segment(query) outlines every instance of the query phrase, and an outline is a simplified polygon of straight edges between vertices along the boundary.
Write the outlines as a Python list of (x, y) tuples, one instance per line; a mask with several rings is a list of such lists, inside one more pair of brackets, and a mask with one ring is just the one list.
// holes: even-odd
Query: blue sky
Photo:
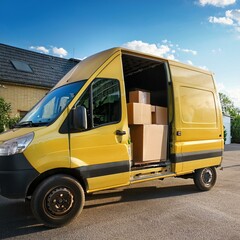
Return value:
[(6, 44), (22, 48), (62, 57), (69, 58), (73, 57), (82, 59), (102, 50), (113, 47), (122, 46), (147, 52), (207, 69), (215, 73), (215, 78), (219, 91), (226, 93), (240, 108), (240, 0), (114, 0), (91, 0), (87, 1), (79, 0), (58, 1), (50, 0), (0, 0), (0, 42)]

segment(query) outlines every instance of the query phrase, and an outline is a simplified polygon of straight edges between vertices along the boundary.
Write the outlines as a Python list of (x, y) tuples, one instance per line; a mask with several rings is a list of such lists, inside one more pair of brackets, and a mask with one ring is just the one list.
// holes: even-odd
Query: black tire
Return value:
[(58, 174), (50, 177), (46, 179), (37, 187), (32, 196), (31, 205), (32, 211), (37, 220), (38, 220), (46, 226), (53, 228), (60, 227), (66, 225), (71, 222), (74, 218), (78, 216), (82, 210), (85, 202), (85, 197), (83, 189), (79, 182), (73, 178), (67, 175), (62, 174)]
[(216, 183), (217, 175), (215, 167), (207, 167), (209, 168), (204, 168), (196, 170), (195, 171), (194, 176), (193, 180), (194, 179), (195, 186), (200, 190), (203, 191), (207, 191), (211, 189), (215, 184)]

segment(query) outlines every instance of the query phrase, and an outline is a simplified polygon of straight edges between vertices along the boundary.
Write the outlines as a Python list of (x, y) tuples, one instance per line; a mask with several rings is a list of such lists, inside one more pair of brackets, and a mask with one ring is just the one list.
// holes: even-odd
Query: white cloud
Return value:
[(190, 53), (194, 55), (197, 55), (197, 51), (188, 49), (183, 49), (179, 48), (179, 50), (186, 53)]
[(226, 25), (233, 25), (233, 20), (227, 17), (221, 17), (217, 18), (217, 17), (210, 16), (208, 19), (210, 23), (216, 23)]
[(237, 89), (229, 89), (229, 97), (230, 95), (234, 103), (235, 107), (236, 107), (240, 108), (240, 88), (235, 88)]
[(193, 65), (193, 62), (191, 60), (187, 60), (187, 62), (189, 65)]
[(180, 48), (178, 44), (174, 44), (170, 41), (166, 39), (165, 39), (160, 42), (162, 43), (152, 43), (152, 44), (144, 42), (140, 40), (136, 40), (128, 42), (122, 45), (122, 46), (126, 48), (135, 50), (166, 58), (172, 60), (178, 61), (178, 57), (183, 53), (185, 53), (193, 55), (197, 55), (197, 51), (186, 48)]
[(207, 5), (211, 5), (217, 7), (223, 7), (234, 4), (237, 1), (235, 0), (199, 0), (200, 5), (204, 6)]
[(124, 44), (123, 43), (123, 47), (130, 49), (136, 50), (138, 51), (147, 53), (155, 55), (162, 57), (167, 57), (169, 52), (170, 52), (170, 49), (168, 45), (163, 45), (151, 44), (140, 41), (134, 40), (135, 41), (128, 42)]
[(220, 54), (222, 51), (222, 49), (220, 48), (216, 49), (212, 49), (211, 53), (212, 52), (214, 54)]
[(240, 9), (236, 9), (232, 10), (228, 10), (225, 12), (225, 16), (221, 17), (216, 17), (212, 16), (208, 18), (209, 22), (215, 24), (219, 24), (232, 26), (235, 30), (236, 32), (240, 32)]
[(53, 54), (58, 55), (58, 56), (63, 57), (67, 55), (68, 53), (64, 48), (60, 47), (61, 48), (53, 47), (52, 46), (52, 50)]
[(224, 92), (225, 91), (225, 87), (223, 83), (219, 83), (217, 82), (216, 84), (218, 92)]
[(238, 88), (226, 88), (224, 84), (222, 83), (217, 83), (217, 86), (218, 92), (221, 92), (227, 95), (233, 102), (235, 107), (236, 107), (240, 108), (240, 90), (239, 86)]
[(67, 56), (68, 52), (63, 48), (61, 47), (59, 48), (52, 46), (48, 48), (43, 46), (32, 46), (30, 47), (29, 48), (29, 49), (42, 53), (46, 54), (50, 54), (50, 53), (54, 55), (56, 55), (60, 57), (64, 57)]
[(205, 66), (197, 66), (200, 68), (207, 71), (210, 70)]
[(48, 54), (49, 53), (49, 49), (45, 48), (47, 47), (41, 46), (31, 46), (30, 49), (33, 50), (37, 51), (41, 53)]
[(172, 54), (171, 54), (167, 56), (167, 59), (172, 60), (178, 61), (178, 60), (174, 58), (176, 57)]
[(240, 23), (240, 9), (236, 9), (234, 10), (230, 10), (226, 11), (226, 17), (231, 18), (229, 19), (235, 20), (239, 25)]

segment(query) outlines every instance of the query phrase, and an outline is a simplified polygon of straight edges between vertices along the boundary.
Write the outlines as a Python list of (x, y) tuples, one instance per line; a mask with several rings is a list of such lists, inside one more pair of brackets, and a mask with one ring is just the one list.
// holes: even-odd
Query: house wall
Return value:
[(227, 136), (225, 144), (230, 144), (231, 142), (231, 118), (228, 116), (223, 116), (223, 123), (225, 128), (227, 132)]
[(48, 89), (34, 88), (26, 86), (22, 86), (14, 85), (2, 84), (4, 85), (0, 87), (0, 97), (4, 97), (3, 98), (6, 102), (11, 103), (12, 112), (11, 113), (11, 117), (19, 116), (21, 111), (23, 112), (25, 111), (29, 111), (45, 94), (49, 91)]

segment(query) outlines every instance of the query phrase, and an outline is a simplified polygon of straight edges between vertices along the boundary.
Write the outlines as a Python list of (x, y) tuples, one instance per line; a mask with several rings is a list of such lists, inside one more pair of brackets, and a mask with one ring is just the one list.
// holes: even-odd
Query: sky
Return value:
[(240, 108), (240, 0), (88, 0), (64, 0), (0, 0), (0, 43), (60, 57), (83, 59), (93, 54), (106, 49), (120, 46), (146, 52), (192, 65), (212, 71), (219, 91), (228, 95), (235, 105)]

